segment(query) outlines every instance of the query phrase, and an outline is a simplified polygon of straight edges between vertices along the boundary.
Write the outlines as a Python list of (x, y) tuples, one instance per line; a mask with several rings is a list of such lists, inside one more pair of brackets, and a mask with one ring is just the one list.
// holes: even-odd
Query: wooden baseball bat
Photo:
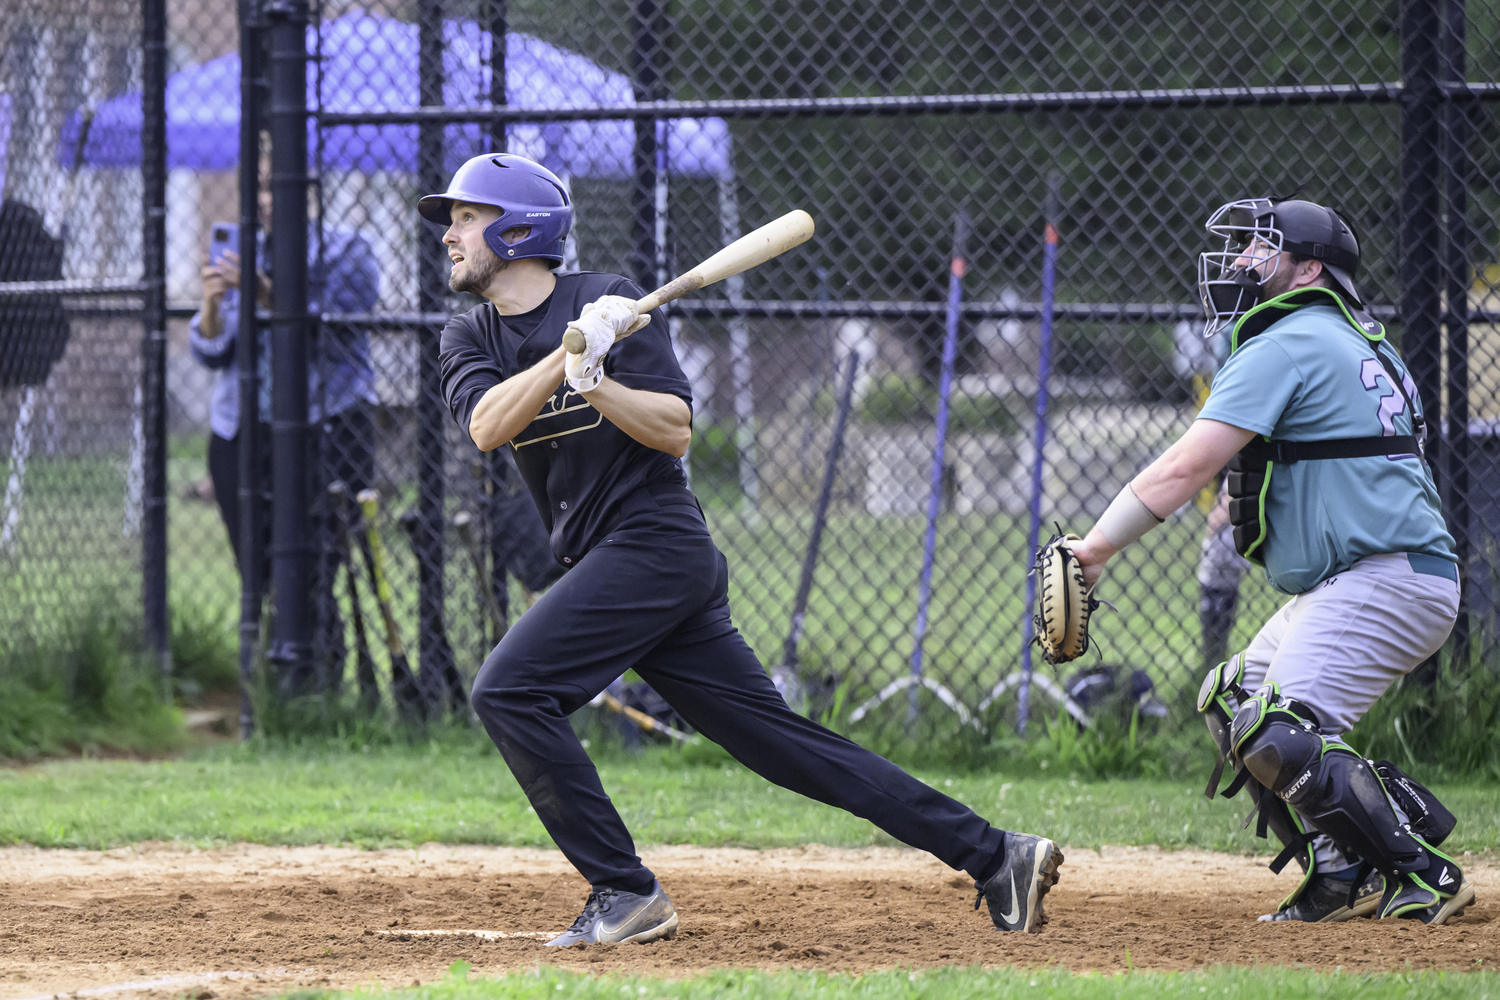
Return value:
[(379, 691), (375, 673), (375, 665), (371, 652), (361, 604), (354, 561), (357, 545), (352, 537), (352, 522), (350, 517), (347, 485), (341, 480), (335, 480), (328, 487), (329, 494), (334, 498), (337, 522), (338, 542), (341, 546), (339, 554), (345, 570), (352, 622), (355, 634), (357, 661), (357, 678), (361, 701), (367, 708), (379, 703)]
[(463, 544), (469, 555), (481, 597), (495, 626), (495, 643), (499, 642), (507, 632), (507, 623), (491, 584), (488, 580), (480, 548), (472, 529), (473, 517), (466, 511), (460, 511), (454, 516), (453, 523)]
[[(765, 262), (804, 242), (813, 235), (815, 224), (811, 216), (803, 210), (795, 210), (739, 238), (690, 270), (636, 302), (637, 314), (644, 314), (664, 304)], [(569, 353), (581, 354), (587, 346), (581, 331), (571, 328), (564, 333), (563, 343)]]
[(371, 488), (359, 492), (356, 497), (365, 519), (369, 549), (369, 570), (384, 624), (387, 646), (390, 653), (394, 696), (399, 707), (406, 713), (419, 714), (422, 707), (422, 698), (401, 639), (393, 610), (393, 594), (385, 570), (385, 552), (377, 524), (379, 493)]
[(694, 743), (694, 738), (667, 724), (660, 722), (648, 714), (626, 705), (613, 695), (603, 691), (596, 700), (606, 708), (624, 716), (644, 731), (658, 733), (684, 743)]

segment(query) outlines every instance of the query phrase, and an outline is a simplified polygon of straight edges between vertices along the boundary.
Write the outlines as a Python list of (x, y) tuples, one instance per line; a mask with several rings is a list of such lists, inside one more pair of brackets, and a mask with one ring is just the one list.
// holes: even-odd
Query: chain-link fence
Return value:
[[(539, 159), (567, 181), (577, 209), (565, 267), (620, 272), (650, 289), (744, 232), (796, 207), (813, 213), (819, 232), (803, 248), (670, 307), (673, 340), (695, 396), (689, 477), (731, 566), (735, 620), (770, 669), (789, 664), (815, 709), (838, 703), (843, 726), (867, 738), (1007, 729), (1019, 716), (1085, 715), (1106, 686), (1182, 725), (1205, 663), (1246, 642), (1280, 598), (1214, 541), (1211, 494), (1191, 503), (1111, 568), (1106, 589), (1119, 610), (1096, 618), (1102, 661), (1059, 673), (1029, 655), (1028, 569), (1036, 536), (1087, 528), (1124, 483), (1191, 423), (1226, 345), (1202, 339), (1194, 271), (1209, 211), (1238, 196), (1297, 195), (1336, 206), (1360, 231), (1366, 299), (1399, 339), (1434, 421), (1430, 453), (1465, 565), (1465, 611), (1451, 646), (1494, 669), (1500, 556), (1499, 199), (1499, 5), (1457, 0), (1333, 4), (945, 4), (474, 0), (241, 4), (242, 35), (228, 6), (173, 0), (167, 12), (164, 177), (153, 181), (148, 46), (136, 3), (22, 2), (0, 16), (7, 53), (0, 135), (9, 130), (6, 212), (33, 212), (37, 246), (7, 234), (0, 293), (17, 319), (0, 328), (0, 416), (15, 426), (0, 552), (8, 616), (30, 617), (95, 581), (124, 582), (162, 570), (171, 601), (238, 618), (240, 586), (229, 538), (245, 538), (256, 592), (301, 585), (306, 607), (280, 606), (268, 651), (284, 687), (403, 701), (402, 654), (416, 673), (413, 698), (455, 702), (496, 637), (556, 575), (537, 516), (506, 456), (482, 456), (450, 419), (437, 387), (437, 332), (451, 311), (437, 229), (417, 219), (413, 204), (469, 156), (500, 147)], [(244, 345), (238, 300), (203, 263), (252, 248), (258, 189), (263, 232), (295, 231), (306, 141), (308, 237), (261, 244), (260, 336)], [(151, 322), (153, 182), (164, 204), (165, 358), (152, 355)], [(308, 129), (268, 95), (302, 72), (296, 39), (305, 39)], [(273, 371), (308, 369), (307, 435), (296, 432), (295, 392), (278, 396)], [(137, 526), (157, 495), (166, 503), (164, 550)], [(153, 364), (165, 374), (166, 413), (151, 416)], [(266, 515), (241, 534), (242, 499)], [(15, 282), (62, 280), (42, 297)], [(357, 498), (364, 489), (378, 497), (368, 522)], [(322, 321), (298, 325), (300, 297)]]

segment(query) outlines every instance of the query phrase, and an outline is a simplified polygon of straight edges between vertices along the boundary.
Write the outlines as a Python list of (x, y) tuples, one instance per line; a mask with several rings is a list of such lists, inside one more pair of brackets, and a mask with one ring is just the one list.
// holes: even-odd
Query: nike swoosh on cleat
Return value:
[(1438, 885), (1442, 886), (1450, 884), (1455, 881), (1449, 873), (1448, 869), (1444, 867), (1438, 880)]
[(1012, 896), (1012, 900), (1011, 909), (1007, 912), (1001, 914), (1002, 920), (1009, 924), (1013, 924), (1018, 918), (1020, 914), (1020, 910), (1014, 877), (1014, 873), (1012, 870), (1010, 877)]

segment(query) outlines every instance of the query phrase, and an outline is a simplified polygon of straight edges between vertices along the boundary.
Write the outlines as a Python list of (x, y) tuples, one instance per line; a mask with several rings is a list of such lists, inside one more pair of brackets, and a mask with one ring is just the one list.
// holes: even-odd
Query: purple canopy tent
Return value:
[[(308, 107), (343, 113), (405, 110), (418, 105), (418, 37), (414, 23), (351, 13), (322, 26), (321, 59), (308, 73)], [(238, 159), (240, 59), (236, 52), (172, 73), (166, 91), (168, 167), (220, 171), (235, 169)], [(635, 104), (630, 78), (532, 35), (506, 34), (506, 94), (512, 108), (541, 109), (585, 105), (627, 107)], [(624, 179), (633, 175), (634, 122), (614, 120), (509, 125), (509, 144), (565, 176)], [(419, 128), (414, 125), (354, 125), (323, 129), (323, 169), (367, 172), (416, 170)], [(475, 97), (490, 93), (489, 34), (473, 21), (444, 22), (444, 102), (450, 108), (491, 106)], [(93, 111), (82, 148), (82, 166), (126, 169), (140, 165), (141, 95), (133, 92), (102, 103)], [(678, 175), (728, 178), (732, 172), (729, 128), (722, 118), (663, 121), (669, 171)], [(82, 109), (69, 116), (59, 139), (59, 162), (72, 167), (86, 115)], [(448, 149), (478, 151), (487, 145), (479, 125), (449, 125)], [(308, 30), (308, 52), (319, 52), (318, 31)], [(455, 154), (446, 168), (454, 170), (463, 157)], [(310, 121), (309, 150), (318, 149)]]

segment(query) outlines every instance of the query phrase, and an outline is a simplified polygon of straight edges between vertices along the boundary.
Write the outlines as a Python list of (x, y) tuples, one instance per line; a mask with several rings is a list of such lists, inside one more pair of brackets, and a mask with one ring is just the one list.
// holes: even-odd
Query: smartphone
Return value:
[(216, 265), (221, 261), (226, 251), (239, 253), (239, 229), (237, 223), (223, 222), (214, 222), (211, 226), (209, 249), (209, 263)]

